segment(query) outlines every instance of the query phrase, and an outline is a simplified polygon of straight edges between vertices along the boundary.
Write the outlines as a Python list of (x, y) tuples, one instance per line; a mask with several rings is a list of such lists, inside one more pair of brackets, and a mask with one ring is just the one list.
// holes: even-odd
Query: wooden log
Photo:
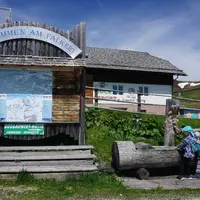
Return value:
[[(22, 39), (21, 42), (22, 40), (22, 55), (26, 55), (27, 41), (26, 39)], [(23, 26), (28, 26), (28, 22), (27, 21), (23, 21), (25, 22), (22, 22)]]
[[(53, 45), (50, 45), (49, 48), (49, 56), (52, 57), (54, 56), (54, 49)], [(50, 31), (53, 31), (54, 33), (55, 29), (55, 28), (51, 26), (50, 29)]]
[[(4, 44), (3, 47), (3, 55), (7, 55), (8, 53), (8, 41), (4, 41), (3, 44)], [(8, 28), (8, 23), (3, 24), (5, 25), (5, 28)]]
[(131, 141), (117, 141), (113, 143), (112, 150), (112, 164), (115, 169), (116, 170), (120, 170), (118, 171), (125, 170), (143, 168), (154, 168), (171, 167), (175, 167), (179, 166), (180, 160), (180, 156), (178, 152), (175, 147), (155, 147), (147, 149), (136, 149), (135, 144)]
[(84, 22), (80, 23), (80, 48), (82, 51), (82, 57), (85, 58), (86, 54), (86, 23), (82, 23)]
[[(58, 48), (57, 49), (57, 57), (62, 57), (62, 50)], [(59, 29), (56, 28), (56, 33), (62, 35), (63, 37), (63, 31)]]
[[(12, 52), (13, 40), (9, 40), (8, 43), (8, 55), (12, 55)], [(14, 23), (12, 22), (11, 21), (8, 25), (8, 27), (12, 27)]]
[[(31, 40), (31, 55), (35, 56), (36, 54), (36, 40)], [(35, 22), (31, 22), (31, 26), (36, 26), (36, 23)]]
[[(50, 44), (46, 42), (43, 44), (45, 45), (44, 48), (44, 56), (49, 56), (49, 50)], [(50, 27), (46, 24), (44, 24), (43, 27), (45, 29), (50, 30)]]
[[(22, 41), (20, 38), (17, 43), (17, 55), (22, 55)], [(16, 25), (20, 26), (23, 26), (23, 22), (20, 22)]]
[(80, 128), (79, 141), (79, 145), (85, 145), (85, 92), (86, 76), (86, 70), (87, 69), (83, 68), (81, 78), (81, 89), (80, 104), (80, 124), (81, 124)]
[(76, 25), (76, 44), (79, 48), (80, 46), (80, 26), (78, 25)]

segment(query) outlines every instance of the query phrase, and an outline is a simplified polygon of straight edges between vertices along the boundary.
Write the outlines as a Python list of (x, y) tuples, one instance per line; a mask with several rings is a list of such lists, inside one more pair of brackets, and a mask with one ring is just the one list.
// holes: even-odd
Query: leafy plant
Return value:
[[(95, 127), (99, 128), (106, 127), (107, 131), (107, 135), (116, 140), (134, 140), (138, 138), (143, 140), (147, 140), (156, 141), (161, 146), (164, 142), (164, 124), (165, 116), (153, 115), (143, 114), (139, 114), (136, 116), (133, 115), (133, 113), (117, 111), (113, 111), (101, 109), (90, 108), (86, 114), (86, 127), (89, 129)], [(179, 126), (185, 125), (189, 125), (195, 128), (200, 128), (200, 119), (191, 119), (179, 118)], [(138, 123), (136, 121), (136, 117), (140, 119)]]

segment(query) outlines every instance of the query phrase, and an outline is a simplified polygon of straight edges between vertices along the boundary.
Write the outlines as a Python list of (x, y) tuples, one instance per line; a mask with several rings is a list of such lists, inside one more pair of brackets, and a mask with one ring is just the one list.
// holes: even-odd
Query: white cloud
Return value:
[[(167, 60), (181, 69), (189, 76), (187, 77), (182, 77), (178, 79), (183, 80), (191, 80), (196, 81), (200, 80), (200, 41), (199, 39), (200, 31), (199, 27), (195, 25), (198, 15), (195, 11), (195, 18), (192, 14), (191, 7), (190, 5), (190, 9), (186, 12), (179, 13), (175, 16), (166, 17), (161, 19), (147, 20), (142, 20), (135, 22), (134, 19), (132, 21), (123, 21), (120, 17), (114, 16), (109, 18), (108, 20), (102, 19), (102, 21), (98, 20), (89, 22), (89, 26), (88, 45), (95, 46), (113, 48), (125, 49), (129, 49), (139, 51), (144, 51)], [(98, 30), (98, 34), (90, 38), (90, 30)]]
[[(117, 13), (113, 11), (113, 13), (109, 12), (109, 14), (105, 12), (102, 16), (92, 16), (90, 20), (87, 22), (88, 26), (87, 37), (87, 45), (92, 46), (106, 47), (111, 48), (128, 49), (148, 52), (155, 56), (157, 56), (170, 61), (170, 62), (186, 72), (189, 76), (181, 79), (184, 80), (189, 80), (196, 81), (200, 80), (199, 73), (200, 75), (200, 42), (199, 38), (200, 32), (199, 24), (200, 20), (200, 0), (186, 0), (188, 6), (183, 10), (176, 10), (176, 13), (162, 18), (147, 18), (148, 12), (144, 19), (139, 10), (135, 10), (124, 12), (119, 10)], [(61, 26), (65, 26), (65, 20), (59, 20), (54, 16), (48, 15), (44, 9), (44, 7), (40, 7), (40, 5), (33, 5), (29, 4), (25, 7), (13, 9), (13, 20), (32, 21), (37, 21), (47, 23), (50, 25)], [(0, 0), (0, 4), (3, 6), (10, 6), (6, 0)], [(101, 7), (102, 5), (101, 0), (95, 0)], [(160, 9), (158, 12), (162, 12)]]

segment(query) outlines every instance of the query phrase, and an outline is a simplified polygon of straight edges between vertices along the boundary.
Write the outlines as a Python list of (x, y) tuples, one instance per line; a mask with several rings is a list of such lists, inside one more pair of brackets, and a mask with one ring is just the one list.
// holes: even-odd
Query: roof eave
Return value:
[(111, 66), (103, 65), (91, 64), (87, 63), (87, 67), (86, 68), (102, 69), (119, 70), (126, 70), (133, 71), (150, 72), (165, 73), (181, 76), (187, 76), (187, 74), (185, 74), (181, 69), (180, 71), (164, 69), (158, 69), (146, 68), (127, 66)]

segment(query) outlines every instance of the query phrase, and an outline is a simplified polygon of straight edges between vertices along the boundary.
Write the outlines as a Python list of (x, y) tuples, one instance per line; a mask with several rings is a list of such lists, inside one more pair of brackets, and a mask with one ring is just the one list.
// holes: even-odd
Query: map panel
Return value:
[[(0, 119), (1, 121), (14, 122), (38, 122), (51, 121), (52, 119), (52, 95), (42, 95), (22, 94), (0, 94), (0, 106), (3, 108), (1, 113), (0, 114)], [(3, 97), (5, 98), (1, 98), (1, 96)], [(6, 108), (3, 107), (5, 106)]]

